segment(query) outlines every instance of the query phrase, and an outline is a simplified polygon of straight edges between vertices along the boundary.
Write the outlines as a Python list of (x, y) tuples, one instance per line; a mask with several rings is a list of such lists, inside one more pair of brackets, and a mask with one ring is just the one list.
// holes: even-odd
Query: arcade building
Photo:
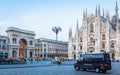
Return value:
[(68, 58), (68, 42), (58, 41), (56, 41), (51, 39), (47, 39), (43, 38), (35, 39), (35, 33), (32, 31), (25, 30), (13, 27), (9, 27), (9, 29), (8, 27), (6, 31), (7, 35), (8, 36), (4, 36), (0, 35), (0, 58), (7, 59), (11, 58), (12, 59), (44, 59), (42, 58), (48, 59), (52, 59), (56, 57), (57, 56), (61, 57), (59, 58), (64, 58), (64, 59)]
[(35, 33), (32, 31), (25, 30), (13, 27), (9, 27), (9, 29), (8, 27), (6, 31), (7, 35), (8, 36), (0, 36), (0, 58), (7, 58), (18, 59), (22, 59), (26, 58), (24, 59), (30, 58), (34, 58), (34, 57), (35, 41), (34, 43), (35, 38), (33, 37), (35, 37)]

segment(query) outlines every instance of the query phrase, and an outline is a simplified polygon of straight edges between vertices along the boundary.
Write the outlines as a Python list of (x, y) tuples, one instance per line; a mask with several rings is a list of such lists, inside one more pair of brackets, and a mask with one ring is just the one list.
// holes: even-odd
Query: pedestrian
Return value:
[(58, 61), (58, 65), (61, 65), (61, 60), (59, 59)]
[(37, 64), (38, 62), (39, 58), (38, 60), (37, 58)]
[(33, 63), (33, 59), (31, 59), (31, 63)]

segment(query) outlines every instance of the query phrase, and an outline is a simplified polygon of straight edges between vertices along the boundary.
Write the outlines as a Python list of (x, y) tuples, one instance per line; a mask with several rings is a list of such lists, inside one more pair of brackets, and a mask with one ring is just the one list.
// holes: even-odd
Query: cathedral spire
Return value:
[(87, 7), (86, 10), (86, 15), (85, 13), (86, 16), (86, 20), (87, 18)]
[(96, 4), (96, 9), (95, 14), (97, 17), (97, 6)]
[(116, 1), (116, 5), (115, 9), (116, 21), (117, 19), (116, 24), (118, 27), (119, 29), (119, 19), (118, 8), (117, 0)]
[(98, 14), (100, 17), (100, 4), (98, 7)]
[(118, 7), (117, 0), (116, 0), (116, 4), (115, 11), (116, 16), (118, 17)]
[(85, 10), (83, 10), (83, 20), (85, 20)]
[(76, 27), (75, 36), (78, 37), (79, 31), (79, 27), (78, 20), (77, 18), (77, 23)]
[(103, 18), (104, 16), (104, 7), (103, 9)]
[(72, 38), (72, 27), (70, 27), (69, 30), (69, 38)]
[(78, 20), (77, 18), (77, 25), (76, 29), (78, 30), (79, 29), (79, 25)]
[(110, 21), (110, 18), (109, 13), (110, 12), (106, 11), (106, 17), (107, 21)]

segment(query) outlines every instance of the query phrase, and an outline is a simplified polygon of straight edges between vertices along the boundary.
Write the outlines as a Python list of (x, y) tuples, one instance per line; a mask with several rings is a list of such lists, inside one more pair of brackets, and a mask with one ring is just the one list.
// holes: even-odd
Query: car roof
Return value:
[(108, 54), (105, 52), (92, 52), (90, 53), (84, 53), (87, 54)]

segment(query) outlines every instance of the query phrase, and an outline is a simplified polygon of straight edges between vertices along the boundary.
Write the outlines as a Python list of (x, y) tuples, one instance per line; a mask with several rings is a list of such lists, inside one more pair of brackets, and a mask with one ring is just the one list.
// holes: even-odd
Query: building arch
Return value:
[(111, 48), (115, 48), (115, 43), (113, 41), (111, 44)]
[(106, 46), (105, 43), (102, 43), (102, 49), (105, 49)]
[(105, 34), (102, 34), (102, 40), (103, 40), (107, 39), (105, 38)]
[(95, 52), (94, 47), (89, 47), (88, 50), (88, 52), (94, 52), (94, 50)]
[(24, 42), (25, 45), (27, 45), (27, 43), (26, 39), (23, 38), (19, 40), (19, 44), (20, 42)]
[(31, 52), (29, 54), (31, 59), (33, 57), (33, 53)]
[(16, 51), (12, 51), (12, 58), (15, 58), (16, 60), (17, 56), (17, 52)]
[(27, 57), (27, 41), (24, 39), (20, 39), (19, 42), (19, 58), (22, 59)]
[(115, 48), (116, 43), (115, 40), (112, 40), (110, 43), (110, 47), (113, 48)]

